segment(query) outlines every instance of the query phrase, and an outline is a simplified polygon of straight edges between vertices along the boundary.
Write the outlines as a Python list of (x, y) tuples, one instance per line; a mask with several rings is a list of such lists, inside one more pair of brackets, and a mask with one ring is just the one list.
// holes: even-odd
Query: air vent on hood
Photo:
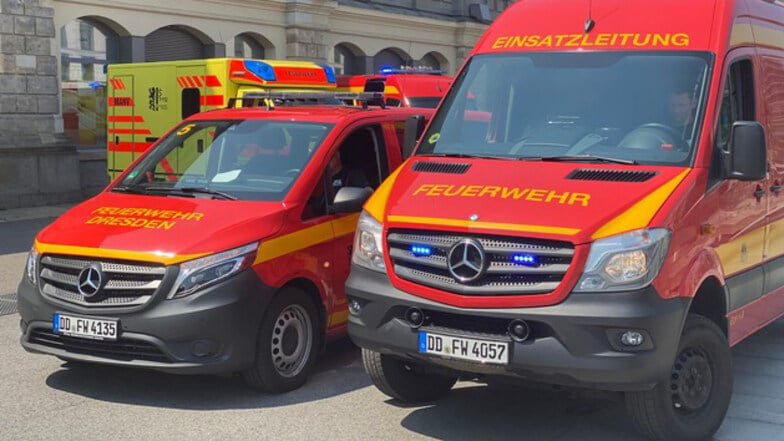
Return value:
[(470, 168), (471, 164), (467, 163), (433, 162), (435, 161), (416, 161), (411, 169), (414, 171), (437, 173), (463, 174)]
[(599, 181), (634, 182), (644, 182), (656, 176), (659, 172), (653, 171), (612, 170), (600, 169), (576, 169), (567, 176), (567, 179), (572, 180)]

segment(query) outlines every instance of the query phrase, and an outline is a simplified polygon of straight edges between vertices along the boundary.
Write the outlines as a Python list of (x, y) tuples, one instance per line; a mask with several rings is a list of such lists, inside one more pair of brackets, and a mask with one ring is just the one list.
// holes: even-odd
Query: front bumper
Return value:
[[(18, 304), (22, 331), (21, 344), (29, 352), (49, 354), (66, 359), (120, 366), (148, 368), (166, 372), (199, 374), (236, 372), (249, 367), (255, 359), (257, 334), (264, 311), (275, 290), (263, 284), (250, 268), (217, 284), (184, 298), (169, 300), (164, 299), (173, 278), (168, 276), (150, 303), (136, 309), (86, 308), (45, 298), (25, 277), (18, 287)], [(53, 315), (58, 312), (87, 317), (114, 318), (119, 320), (118, 341), (101, 341), (62, 336), (53, 332)]]
[[(350, 315), (348, 329), (351, 339), (361, 347), (461, 372), (477, 374), (510, 376), (548, 383), (611, 390), (647, 390), (668, 376), (677, 350), (681, 330), (689, 304), (688, 298), (662, 299), (652, 287), (633, 292), (572, 294), (561, 304), (542, 307), (496, 309), (464, 309), (438, 303), (412, 295), (394, 288), (386, 275), (353, 265), (346, 289), (349, 301), (356, 300), (361, 306), (361, 313)], [(417, 352), (419, 335), (421, 330), (477, 338), (506, 341), (510, 344), (510, 364), (503, 366), (458, 360)], [(530, 325), (531, 336), (523, 342), (514, 342), (505, 330), (509, 322), (516, 319), (523, 320)], [(646, 336), (645, 343), (635, 348), (620, 344), (620, 335), (626, 330), (635, 330)], [(423, 326), (415, 330), (404, 318), (409, 307), (419, 307), (427, 318)]]

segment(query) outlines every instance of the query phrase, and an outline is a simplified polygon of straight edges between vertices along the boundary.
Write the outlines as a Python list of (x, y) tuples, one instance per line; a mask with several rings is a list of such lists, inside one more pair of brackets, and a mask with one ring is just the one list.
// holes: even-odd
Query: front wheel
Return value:
[(362, 358), (365, 369), (376, 387), (385, 394), (400, 401), (413, 404), (433, 401), (447, 394), (457, 381), (457, 377), (446, 376), (426, 371), (420, 366), (392, 356), (365, 349), (362, 349)]
[(246, 383), (255, 388), (266, 392), (281, 393), (296, 389), (304, 384), (314, 364), (322, 337), (316, 308), (308, 295), (300, 289), (289, 288), (281, 291), (272, 301), (260, 326), (257, 343), (257, 352), (254, 366), (242, 373)]
[(731, 353), (726, 337), (716, 324), (703, 316), (689, 315), (682, 333), (677, 354), (668, 379), (659, 383), (653, 390), (640, 392), (626, 392), (626, 408), (639, 429), (651, 439), (659, 441), (696, 441), (708, 439), (717, 431), (725, 416), (731, 398), (733, 377)]

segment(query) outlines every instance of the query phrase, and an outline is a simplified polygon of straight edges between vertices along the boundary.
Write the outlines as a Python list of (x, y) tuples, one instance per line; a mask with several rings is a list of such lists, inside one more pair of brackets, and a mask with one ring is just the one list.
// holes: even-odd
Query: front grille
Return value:
[[(568, 269), (574, 254), (574, 246), (567, 242), (489, 235), (468, 235), (420, 230), (389, 229), (387, 244), (396, 276), (412, 282), (450, 292), (467, 295), (524, 295), (549, 293), (557, 288)], [(461, 282), (448, 269), (448, 256), (452, 247), (467, 239), (472, 239), (479, 243), (485, 254), (485, 259), (481, 266), (482, 275), (470, 282)], [(429, 255), (416, 255), (411, 247), (428, 249)], [(515, 263), (514, 259), (521, 256), (535, 260), (524, 264)]]
[(63, 350), (70, 353), (81, 354), (121, 361), (141, 360), (165, 363), (173, 362), (167, 355), (156, 346), (148, 342), (137, 340), (121, 338), (116, 341), (94, 340), (77, 338), (60, 335), (46, 329), (36, 329), (31, 332), (28, 342), (51, 348)]
[[(166, 270), (163, 265), (150, 263), (109, 260), (96, 260), (82, 257), (51, 255), (44, 255), (40, 261), (40, 270), (41, 292), (47, 297), (86, 307), (126, 307), (143, 305), (150, 300), (162, 282)], [(106, 280), (99, 293), (89, 298), (80, 293), (78, 287), (78, 279), (81, 271), (91, 265), (100, 268)]]

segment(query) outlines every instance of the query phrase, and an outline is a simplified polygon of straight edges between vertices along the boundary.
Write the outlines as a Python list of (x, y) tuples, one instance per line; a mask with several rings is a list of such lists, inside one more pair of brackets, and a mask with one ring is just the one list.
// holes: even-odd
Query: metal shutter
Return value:
[(145, 61), (160, 61), (204, 58), (204, 47), (200, 41), (188, 33), (172, 29), (158, 29), (145, 37)]

